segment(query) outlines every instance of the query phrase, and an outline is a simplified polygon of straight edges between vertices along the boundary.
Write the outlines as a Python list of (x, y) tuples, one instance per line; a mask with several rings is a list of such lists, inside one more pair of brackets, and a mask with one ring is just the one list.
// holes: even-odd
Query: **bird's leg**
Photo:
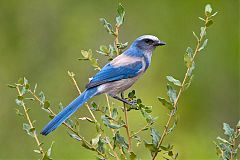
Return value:
[(130, 105), (133, 105), (137, 102), (134, 101), (130, 102), (127, 100), (119, 97), (115, 95), (109, 95), (112, 97), (118, 100)]

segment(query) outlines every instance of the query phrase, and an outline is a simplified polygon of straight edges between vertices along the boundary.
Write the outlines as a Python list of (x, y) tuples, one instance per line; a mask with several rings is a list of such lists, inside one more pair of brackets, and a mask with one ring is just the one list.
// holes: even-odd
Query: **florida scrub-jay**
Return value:
[(90, 81), (86, 86), (86, 90), (66, 107), (46, 125), (43, 129), (41, 133), (43, 135), (47, 135), (58, 127), (75, 112), (87, 101), (94, 96), (104, 93), (106, 93), (110, 96), (125, 103), (132, 105), (132, 102), (130, 102), (117, 96), (120, 93), (131, 87), (146, 70), (149, 66), (151, 62), (152, 53), (154, 49), (158, 46), (165, 45), (165, 43), (161, 41), (156, 37), (151, 35), (143, 35), (136, 39), (128, 49), (120, 55), (115, 58), (109, 63), (104, 66), (101, 71), (98, 72)]

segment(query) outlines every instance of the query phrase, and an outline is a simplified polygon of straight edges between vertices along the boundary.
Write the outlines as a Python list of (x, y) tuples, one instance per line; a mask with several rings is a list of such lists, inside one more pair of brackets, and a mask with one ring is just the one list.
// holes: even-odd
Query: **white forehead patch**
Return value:
[(154, 41), (158, 41), (159, 40), (156, 36), (150, 35), (144, 35), (142, 36), (141, 36), (137, 39), (139, 40), (146, 39), (150, 39)]

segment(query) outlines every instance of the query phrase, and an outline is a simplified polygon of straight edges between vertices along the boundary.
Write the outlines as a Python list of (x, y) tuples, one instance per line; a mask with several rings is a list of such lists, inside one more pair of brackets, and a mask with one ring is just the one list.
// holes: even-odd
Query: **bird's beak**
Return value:
[(159, 46), (166, 45), (166, 43), (162, 41), (158, 40), (160, 41), (156, 41), (154, 44), (154, 46)]

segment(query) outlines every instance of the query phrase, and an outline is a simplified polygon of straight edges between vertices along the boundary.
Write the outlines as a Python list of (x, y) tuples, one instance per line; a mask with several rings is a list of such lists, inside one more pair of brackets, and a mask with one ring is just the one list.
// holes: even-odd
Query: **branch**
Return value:
[[(68, 74), (73, 82), (74, 85), (79, 93), (80, 96), (82, 92), (81, 91), (77, 84), (77, 83), (74, 76), (76, 75), (72, 72), (68, 71)], [(97, 120), (94, 115), (89, 106), (87, 102), (85, 102), (85, 106), (89, 109), (88, 110), (95, 122), (96, 124)]]
[[(125, 121), (126, 125), (125, 126), (127, 134), (129, 145), (128, 150), (130, 153), (131, 149), (131, 137), (129, 129), (128, 119), (127, 110), (126, 104), (123, 102), (124, 109), (124, 113)], [(124, 98), (124, 95), (122, 91), (121, 96), (121, 98)]]
[(115, 30), (115, 43), (117, 55), (119, 55), (119, 50), (117, 46), (119, 43), (119, 27), (116, 23)]
[[(74, 84), (74, 85), (78, 91), (79, 93), (80, 94), (81, 94), (81, 90), (80, 90), (74, 77), (76, 75), (72, 72), (69, 72), (68, 70), (68, 74), (71, 78)], [(90, 108), (87, 102), (86, 101), (85, 105), (88, 109), (96, 124), (98, 122)], [(108, 143), (107, 143), (112, 151), (113, 151), (114, 155), (116, 158), (117, 159), (119, 160), (119, 158), (117, 154), (114, 150), (110, 142)], [(107, 101), (109, 108), (109, 112), (111, 118), (111, 113), (110, 106), (107, 94), (106, 96)], [(113, 130), (112, 131), (113, 133)]]
[[(31, 128), (34, 128), (33, 124), (29, 116), (27, 107), (26, 107), (24, 102), (22, 100), (22, 104), (24, 111), (25, 115), (29, 124)], [(39, 150), (44, 157), (45, 152), (44, 154), (44, 152), (42, 146), (41, 148), (41, 144), (37, 136), (36, 131), (35, 129), (33, 132), (33, 134), (34, 138), (39, 148)], [(22, 95), (20, 91), (19, 87), (17, 84), (16, 88), (19, 96), (23, 96)]]
[[(106, 157), (105, 155), (100, 152), (92, 145), (86, 140), (85, 139), (85, 138), (76, 131), (70, 126), (66, 123), (64, 122), (63, 121), (63, 125), (73, 132), (75, 134), (86, 144), (92, 148), (94, 148), (95, 151), (100, 155), (104, 157)], [(30, 89), (29, 90), (29, 91), (32, 95), (39, 103), (43, 104), (43, 103), (35, 93)], [(51, 113), (51, 116), (52, 114), (55, 118), (56, 115), (51, 109), (50, 107), (46, 109)]]
[[(173, 110), (171, 112), (166, 124), (164, 128), (164, 130), (161, 136), (157, 146), (157, 151), (153, 156), (152, 160), (154, 160), (158, 154), (159, 153), (158, 151), (160, 147), (163, 142), (164, 139), (167, 134), (168, 129), (172, 119), (173, 119), (174, 116), (176, 111), (177, 111), (178, 105), (177, 105), (181, 95), (184, 89), (185, 84), (186, 86), (186, 81), (188, 76), (191, 71), (191, 67), (188, 67), (187, 71), (186, 72), (180, 88), (176, 99), (173, 106)], [(200, 39), (198, 39), (196, 47), (194, 51), (194, 53), (191, 62), (194, 62), (194, 60), (196, 56), (200, 50), (200, 46), (202, 43), (203, 38), (205, 34), (204, 34), (200, 34)], [(205, 25), (201, 31), (205, 33), (207, 28), (207, 22), (209, 21), (209, 17), (207, 15), (205, 21)]]

